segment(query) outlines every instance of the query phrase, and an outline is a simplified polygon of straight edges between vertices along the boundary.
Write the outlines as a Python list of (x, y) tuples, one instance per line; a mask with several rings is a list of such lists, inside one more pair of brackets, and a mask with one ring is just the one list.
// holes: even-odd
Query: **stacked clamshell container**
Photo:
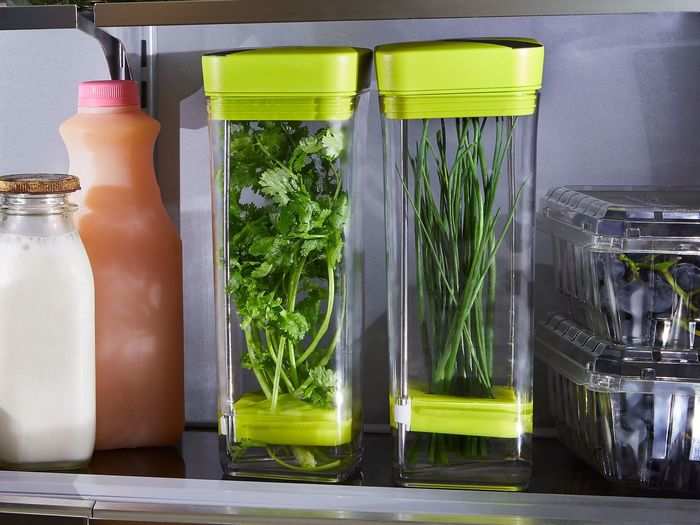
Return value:
[(551, 270), (558, 293), (558, 310), (538, 326), (538, 356), (548, 365), (549, 395), (560, 438), (608, 479), (650, 488), (685, 491), (698, 489), (700, 469), (700, 416), (695, 417), (695, 408), (700, 404), (700, 364), (698, 356), (700, 328), (700, 188), (572, 186), (550, 190), (542, 201), (540, 227), (552, 237)]

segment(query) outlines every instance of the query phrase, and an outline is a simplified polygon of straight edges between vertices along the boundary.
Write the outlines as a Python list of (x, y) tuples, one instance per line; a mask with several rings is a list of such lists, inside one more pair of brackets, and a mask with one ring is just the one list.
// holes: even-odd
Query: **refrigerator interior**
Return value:
[[(179, 226), (183, 243), (184, 265), (186, 381), (186, 417), (192, 427), (211, 427), (216, 419), (216, 364), (211, 256), (211, 217), (207, 120), (201, 75), (201, 55), (206, 52), (244, 47), (287, 45), (350, 45), (370, 48), (385, 42), (483, 36), (526, 36), (538, 39), (545, 45), (545, 70), (540, 102), (536, 194), (537, 202), (549, 188), (569, 184), (607, 184), (682, 185), (697, 184), (700, 150), (695, 143), (700, 135), (700, 103), (696, 87), (700, 82), (700, 16), (693, 14), (618, 15), (353, 22), (338, 22), (109, 29), (133, 50), (142, 38), (147, 37), (155, 66), (153, 112), (163, 126), (156, 153), (158, 178), (168, 211)], [(0, 62), (4, 72), (0, 79), (0, 172), (66, 172), (68, 160), (58, 133), (58, 124), (74, 112), (76, 85), (83, 80), (107, 78), (108, 70), (97, 42), (75, 30), (0, 32)], [(375, 85), (363, 116), (369, 129), (365, 155), (358, 169), (364, 190), (365, 294), (363, 385), (366, 430), (388, 431), (386, 331), (383, 192), (380, 125)], [(538, 233), (536, 245), (535, 319), (542, 319), (552, 307), (551, 282), (541, 262), (549, 258), (550, 243)], [(535, 434), (551, 435), (552, 421), (548, 414), (544, 372), (535, 364)]]

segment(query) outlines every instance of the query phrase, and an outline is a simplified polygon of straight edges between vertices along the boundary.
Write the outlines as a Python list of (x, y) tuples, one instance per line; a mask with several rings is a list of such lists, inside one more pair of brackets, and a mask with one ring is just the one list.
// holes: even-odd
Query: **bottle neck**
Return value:
[(47, 237), (67, 234), (75, 231), (73, 216), (78, 207), (70, 201), (67, 194), (32, 195), (28, 194), (7, 194), (0, 197), (0, 233), (32, 236)]
[(84, 189), (74, 196), (74, 201), (80, 206), (80, 215), (96, 208), (104, 209), (111, 207), (115, 209), (131, 206), (141, 207), (161, 200), (153, 163), (153, 151), (159, 128), (158, 123), (140, 110), (140, 106), (78, 107), (79, 117), (62, 130), (69, 154), (70, 164), (69, 172), (80, 178)]

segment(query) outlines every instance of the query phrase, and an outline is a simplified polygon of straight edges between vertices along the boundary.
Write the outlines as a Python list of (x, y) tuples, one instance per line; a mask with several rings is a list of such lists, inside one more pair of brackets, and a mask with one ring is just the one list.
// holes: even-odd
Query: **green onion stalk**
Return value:
[[(442, 118), (432, 141), (429, 120), (423, 120), (421, 134), (411, 161), (413, 176), (413, 192), (402, 178), (404, 191), (414, 212), (418, 315), (421, 328), (422, 345), (430, 368), (430, 392), (436, 394), (489, 398), (493, 396), (494, 308), (497, 290), (496, 256), (511, 227), (523, 186), (512, 196), (509, 209), (503, 210), (496, 205), (496, 198), (506, 157), (511, 145), (515, 119), (508, 117), (489, 118), (456, 118), (451, 124)], [(444, 449), (448, 437), (435, 434), (429, 445), (429, 457), (437, 461), (445, 458)], [(492, 149), (486, 147), (486, 126), (493, 121), (495, 131)], [(460, 444), (461, 450), (474, 451), (484, 450), (481, 444), (473, 442)], [(450, 133), (456, 143), (453, 156), (447, 152)]]

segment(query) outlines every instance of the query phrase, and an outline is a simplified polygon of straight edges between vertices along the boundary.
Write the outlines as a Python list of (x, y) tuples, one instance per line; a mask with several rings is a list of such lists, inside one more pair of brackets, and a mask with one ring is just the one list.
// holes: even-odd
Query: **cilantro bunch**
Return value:
[[(339, 276), (344, 244), (344, 228), (348, 218), (348, 199), (343, 187), (339, 164), (344, 148), (343, 135), (339, 129), (324, 127), (315, 132), (298, 122), (237, 122), (229, 126), (230, 179), (228, 200), (229, 240), (229, 278), (227, 289), (236, 308), (247, 347), (242, 364), (254, 373), (260, 388), (275, 410), (281, 395), (288, 394), (319, 407), (330, 408), (334, 404), (336, 385), (335, 371), (328, 366), (340, 339), (345, 307), (344, 282)], [(340, 316), (333, 327), (334, 314), (338, 309)]]

